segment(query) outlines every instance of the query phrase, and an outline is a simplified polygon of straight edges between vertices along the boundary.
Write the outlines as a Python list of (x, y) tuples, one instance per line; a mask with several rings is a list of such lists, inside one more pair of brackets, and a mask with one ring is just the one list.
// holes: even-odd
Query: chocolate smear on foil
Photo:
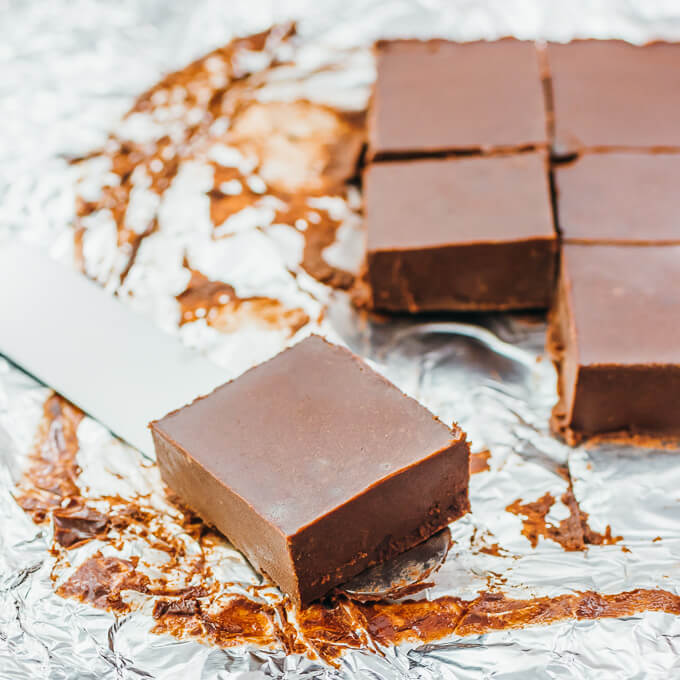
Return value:
[[(205, 160), (212, 146), (225, 143), (255, 161), (251, 174), (210, 161), (214, 174), (213, 188), (209, 192), (211, 219), (219, 237), (218, 229), (228, 218), (249, 207), (259, 205), (264, 198), (277, 200), (276, 221), (293, 226), (311, 210), (306, 199), (322, 196), (346, 198), (348, 184), (356, 178), (365, 138), (365, 112), (345, 112), (307, 100), (259, 102), (255, 95), (277, 69), (285, 65), (276, 59), (277, 48), (295, 38), (295, 25), (286, 24), (255, 35), (237, 39), (209, 53), (176, 72), (170, 73), (136, 100), (124, 118), (152, 116), (182, 94), (173, 114), (177, 119), (172, 139), (167, 133), (144, 143), (111, 136), (104, 148), (69, 161), (74, 164), (100, 157), (108, 158), (116, 181), (104, 184), (96, 201), (76, 197), (74, 232), (75, 264), (86, 271), (83, 244), (87, 234), (86, 218), (101, 210), (109, 211), (117, 229), (118, 248), (127, 260), (119, 278), (122, 283), (133, 265), (142, 241), (158, 229), (157, 213), (141, 231), (131, 230), (126, 221), (135, 175), (142, 173), (150, 179), (148, 189), (161, 197), (170, 186), (184, 161)], [(324, 210), (313, 209), (319, 219), (308, 223), (308, 229), (300, 230), (305, 242), (301, 267), (313, 277), (330, 286), (347, 290), (353, 283), (353, 275), (324, 261), (322, 250), (333, 243), (339, 223)], [(270, 57), (269, 66), (253, 73), (245, 67), (242, 55), (261, 51)], [(238, 191), (224, 192), (225, 182), (238, 183)], [(216, 131), (215, 121), (225, 121), (226, 129)], [(259, 186), (253, 189), (253, 178)]]
[(148, 577), (136, 571), (136, 561), (122, 559), (115, 557), (104, 557), (101, 553), (97, 553), (92, 557), (85, 561), (67, 581), (57, 588), (57, 593), (63, 597), (71, 597), (90, 604), (95, 607), (120, 612), (125, 612), (129, 609), (123, 598), (124, 591), (135, 591), (143, 593), (147, 592), (149, 581)]
[(636, 589), (631, 591), (609, 595), (603, 595), (591, 591), (579, 592), (551, 597), (538, 597), (525, 600), (508, 598), (501, 593), (485, 593), (468, 604), (456, 628), (456, 634), (463, 636), (482, 634), (497, 630), (504, 630), (532, 625), (546, 625), (569, 619), (579, 620), (605, 618), (618, 618), (646, 611), (659, 611), (680, 615), (680, 597), (664, 590)]
[(534, 549), (538, 544), (539, 537), (551, 540), (561, 545), (564, 550), (571, 551), (584, 551), (588, 545), (607, 545), (614, 544), (622, 540), (622, 536), (613, 536), (611, 526), (607, 526), (604, 534), (595, 531), (588, 525), (588, 514), (581, 510), (576, 500), (571, 485), (560, 498), (562, 502), (568, 509), (570, 514), (556, 525), (547, 521), (547, 516), (556, 499), (550, 493), (546, 493), (535, 501), (526, 503), (519, 499), (514, 501), (506, 507), (506, 511), (523, 517), (523, 524), (522, 533), (530, 542)]
[(470, 458), (470, 474), (476, 474), (490, 470), (489, 461), (492, 453), (488, 450), (484, 450), (476, 453), (471, 453)]
[(518, 557), (512, 555), (506, 550), (501, 547), (498, 542), (490, 542), (494, 537), (490, 531), (486, 530), (481, 530), (475, 526), (470, 537), (470, 550), (474, 553), (478, 554), (480, 553), (490, 555), (496, 557)]
[(60, 506), (64, 499), (77, 498), (80, 494), (77, 479), (80, 471), (76, 461), (78, 448), (77, 429), (84, 415), (80, 410), (58, 395), (53, 394), (44, 402), (43, 415), (37, 431), (33, 450), (29, 456), (29, 466), (17, 488), (16, 500), (25, 511), (29, 512), (36, 523), (40, 523), (46, 520), (50, 511)]
[[(36, 522), (54, 521), (55, 533), (51, 551), (61, 569), (68, 567), (71, 548), (96, 539), (101, 547), (56, 586), (56, 593), (120, 615), (133, 611), (151, 598), (155, 633), (193, 639), (223, 647), (247, 645), (276, 648), (317, 658), (334, 666), (347, 650), (358, 649), (379, 652), (384, 647), (404, 643), (423, 644), (454, 636), (476, 635), (533, 625), (546, 625), (569, 619), (582, 620), (630, 616), (648, 610), (680, 615), (680, 596), (663, 590), (641, 589), (605, 595), (589, 591), (568, 593), (552, 597), (514, 599), (496, 590), (505, 577), (494, 573), (490, 590), (471, 600), (448, 597), (414, 599), (407, 589), (386, 594), (386, 599), (370, 601), (345, 589), (299, 611), (271, 585), (226, 584), (214, 576), (204, 556), (211, 546), (225, 541), (193, 513), (170, 497), (172, 516), (165, 507), (155, 507), (146, 495), (125, 499), (114, 496), (84, 498), (78, 486), (77, 427), (83, 414), (61, 397), (53, 394), (46, 402), (29, 468), (19, 486), (18, 500)], [(546, 532), (566, 548), (617, 540), (587, 529), (587, 517), (568, 496), (562, 498), (577, 519), (567, 522), (572, 535), (575, 530), (581, 542), (563, 538), (556, 527)], [(122, 549), (129, 540), (143, 541), (166, 556), (148, 576), (139, 557), (126, 558), (106, 553)], [(534, 504), (527, 515), (539, 517), (531, 531), (543, 536), (541, 525), (553, 502), (548, 494)], [(199, 552), (187, 551), (184, 535), (198, 543)], [(517, 503), (516, 509), (523, 514), (531, 504)], [(181, 531), (171, 530), (169, 522), (173, 522)], [(435, 559), (428, 574), (439, 566)]]
[(109, 517), (95, 509), (75, 500), (71, 500), (67, 506), (52, 510), (52, 517), (54, 528), (54, 540), (64, 547), (69, 548), (95, 537), (103, 535), (108, 527)]
[(276, 640), (274, 625), (272, 618), (273, 608), (267, 606), (242, 596), (237, 596), (230, 599), (218, 608), (210, 609), (207, 603), (203, 605), (197, 598), (184, 598), (176, 600), (158, 600), (154, 606), (153, 616), (157, 623), (151, 631), (158, 634), (167, 633), (180, 637), (197, 637), (223, 647), (248, 644), (263, 646), (271, 646)]
[(185, 266), (191, 273), (191, 278), (185, 290), (176, 297), (180, 307), (180, 325), (196, 321), (203, 317), (208, 325), (227, 332), (235, 329), (243, 321), (251, 320), (256, 323), (271, 328), (285, 328), (290, 338), (310, 321), (309, 315), (302, 308), (288, 308), (277, 299), (265, 296), (240, 297), (229, 283), (211, 280), (197, 270), (191, 268), (185, 260)]

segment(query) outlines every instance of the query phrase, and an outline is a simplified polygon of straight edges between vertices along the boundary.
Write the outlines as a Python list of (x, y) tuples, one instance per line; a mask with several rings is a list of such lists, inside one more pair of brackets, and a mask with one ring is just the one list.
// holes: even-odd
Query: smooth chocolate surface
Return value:
[(374, 308), (392, 311), (418, 311), (538, 308), (548, 306), (553, 285), (557, 244), (552, 220), (546, 159), (542, 153), (526, 153), (505, 156), (418, 160), (372, 164), (366, 171), (364, 179), (364, 209), (367, 228), (367, 275)]
[(208, 522), (223, 532), (257, 569), (269, 575), (296, 603), (307, 603), (368, 567), (417, 544), (468, 511), (469, 447), (459, 428), (449, 429), (420, 404), (406, 396), (349, 351), (312, 336), (189, 405), (151, 424), (163, 481)]
[(650, 244), (680, 243), (680, 154), (616, 152), (603, 154), (585, 154), (573, 162), (554, 167), (558, 226), (565, 242)]
[(434, 40), (423, 42), (415, 40), (382, 41), (376, 45), (377, 75), (369, 118), (369, 158), (376, 159), (430, 154), (445, 151), (474, 150), (490, 150), (501, 148), (547, 146), (547, 136), (545, 108), (538, 57), (534, 43), (505, 38), (499, 41), (462, 43)]
[(637, 46), (618, 40), (578, 40), (567, 44), (548, 44), (547, 51), (552, 87), (555, 133), (553, 145), (557, 154), (568, 154), (591, 148), (623, 147), (652, 148), (680, 147), (680, 127), (677, 123), (677, 116), (680, 109), (680, 44), (657, 42), (642, 46)]
[(573, 441), (583, 436), (623, 431), (656, 435), (675, 434), (680, 430), (680, 343), (680, 307), (677, 300), (680, 287), (680, 246), (583, 245), (565, 244), (563, 248), (559, 288), (554, 307), (551, 311), (548, 348), (558, 366), (560, 401), (554, 411), (554, 427)]

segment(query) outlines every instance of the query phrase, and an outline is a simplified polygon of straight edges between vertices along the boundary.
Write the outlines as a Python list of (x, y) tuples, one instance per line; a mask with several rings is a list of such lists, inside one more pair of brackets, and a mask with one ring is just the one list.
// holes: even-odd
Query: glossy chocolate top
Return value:
[(545, 109), (537, 51), (533, 43), (507, 39), (493, 42), (456, 43), (439, 40), (424, 42), (413, 40), (384, 41), (377, 44), (377, 76), (369, 123), (369, 155), (393, 155), (455, 150), (547, 144)]
[(364, 200), (368, 251), (425, 248), (456, 244), (514, 241), (535, 238), (551, 239), (555, 237), (550, 202), (548, 175), (543, 153), (526, 153), (517, 155), (404, 161), (372, 164), (367, 170), (364, 179)]
[(576, 334), (579, 364), (585, 365), (680, 364), (680, 308), (678, 301), (680, 286), (680, 246), (629, 246), (564, 244), (563, 249), (563, 274), (566, 278), (569, 305)]
[(566, 153), (594, 147), (680, 147), (680, 127), (676, 121), (680, 108), (680, 44), (658, 42), (639, 47), (619, 40), (580, 40), (565, 44), (548, 44), (548, 59), (552, 82), (555, 123), (555, 148), (558, 153)]
[(680, 155), (674, 154), (629, 153), (587, 154), (572, 163), (555, 167), (554, 172), (557, 197), (558, 225), (565, 240), (633, 243), (680, 242)]
[(386, 478), (465, 437), (456, 427), (453, 432), (413, 399), (407, 397), (349, 351), (313, 335), (273, 359), (250, 370), (206, 396), (156, 422), (154, 426), (254, 508), (263, 517), (290, 535)]

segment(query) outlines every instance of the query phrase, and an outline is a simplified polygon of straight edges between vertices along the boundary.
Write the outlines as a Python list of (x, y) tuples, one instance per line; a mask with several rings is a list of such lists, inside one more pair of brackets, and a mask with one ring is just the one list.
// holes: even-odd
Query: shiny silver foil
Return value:
[[(569, 449), (550, 434), (547, 420), (556, 397), (554, 368), (543, 355), (545, 321), (528, 316), (510, 315), (366, 323), (353, 310), (345, 293), (332, 291), (304, 274), (289, 275), (300, 259), (300, 235), (264, 214), (224, 226), (225, 238), (213, 239), (205, 194), (211, 183), (199, 161), (184, 166), (162, 199), (160, 229), (142, 242), (136, 261), (121, 286), (119, 275), (125, 263), (109, 223), (91, 223), (84, 249), (84, 270), (138, 311), (236, 375), (313, 331), (349, 346), (448, 423), (455, 420), (468, 432), (475, 451), (490, 449), (489, 469), (471, 477), (472, 513), (451, 526), (454, 546), (422, 597), (450, 595), (468, 599), (492, 587), (519, 599), (590, 590), (612, 594), (638, 588), (662, 588), (680, 595), (680, 452), (607, 445)], [(145, 127), (120, 120), (137, 96), (163, 75), (237, 36), (250, 34), (291, 18), (299, 20), (299, 37), (288, 79), (269, 83), (258, 95), (265, 101), (310, 99), (357, 110), (365, 106), (374, 74), (369, 46), (376, 37), (521, 38), (621, 37), (634, 42), (680, 38), (680, 8), (674, 2), (573, 2), (402, 0), (302, 0), (286, 3), (245, 0), (168, 3), (155, 0), (8, 2), (0, 5), (0, 238), (20, 238), (38, 245), (72, 266), (75, 194), (95, 193), (108, 170), (95, 160), (72, 167), (64, 159), (103, 146), (110, 132), (144, 137)], [(94, 540), (69, 552), (70, 565), (50, 554), (50, 525), (35, 525), (13, 500), (14, 484), (20, 479), (49, 390), (0, 357), (0, 678), (423, 678), (667, 678), (680, 676), (680, 616), (649, 612), (620, 619), (573, 621), (466, 637), (451, 636), (436, 643), (349, 651), (333, 667), (305, 656), (249, 647), (220, 648), (149, 632), (153, 624), (148, 602), (122, 617), (56, 595), (53, 588), (99, 547)], [(176, 297), (188, 283), (181, 259), (188, 251), (192, 265), (211, 278), (226, 280), (242, 295), (267, 295), (307, 312), (312, 321), (295, 333), (254, 322), (218, 329), (199, 320), (179, 326)], [(167, 512), (168, 528), (177, 531), (155, 467), (87, 417), (78, 426), (80, 485), (88, 497), (147, 495), (149, 505)], [(570, 552), (542, 537), (534, 549), (521, 531), (521, 518), (504, 510), (513, 500), (534, 501), (549, 492), (557, 499), (546, 519), (556, 524), (569, 514), (560, 499), (568, 487), (562, 468), (567, 467), (577, 501), (596, 532), (610, 526), (621, 542)], [(347, 270), (358, 268), (362, 244), (357, 195), (334, 207), (344, 224), (326, 256)], [(222, 541), (209, 553), (217, 578), (243, 589), (260, 581), (238, 552)], [(144, 544), (127, 537), (119, 554), (152, 558)], [(139, 214), (149, 206), (140, 183)], [(500, 556), (479, 550), (497, 542)]]

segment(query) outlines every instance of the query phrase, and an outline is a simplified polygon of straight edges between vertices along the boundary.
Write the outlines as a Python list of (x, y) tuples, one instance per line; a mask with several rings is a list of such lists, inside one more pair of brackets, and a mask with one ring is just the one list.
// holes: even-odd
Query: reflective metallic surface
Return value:
[[(144, 226), (145, 209), (158, 212), (160, 228), (145, 238), (121, 283), (130, 254), (107, 219), (89, 221), (83, 245), (83, 270), (130, 306), (222, 367), (229, 379), (314, 330), (346, 344), (445, 421), (459, 421), (478, 452), (489, 450), (488, 468), (471, 477), (472, 513), (450, 527), (452, 544), (441, 566), (425, 574), (426, 588), (409, 597), (429, 600), (449, 596), (470, 600), (489, 590), (522, 600), (591, 590), (605, 594), (655, 587), (680, 595), (680, 456), (672, 449), (640, 449), (612, 444), (570, 449), (550, 435), (547, 417), (556, 398), (554, 368), (543, 355), (544, 319), (520, 314), (373, 321), (353, 311), (346, 293), (325, 287), (299, 267), (304, 240), (300, 232), (275, 221), (275, 208), (220, 225), (212, 224), (206, 192), (213, 186), (208, 151), (194, 148), (157, 205), (140, 178), (127, 227)], [(310, 99), (351, 110), (364, 108), (374, 74), (368, 45), (374, 38), (397, 35), (467, 39), (508, 35), (566, 40), (573, 36), (622, 37), (637, 42), (659, 37), (680, 39), (680, 8), (665, 2), (585, 3), (371, 1), (267, 3), (257, 1), (162, 3), (156, 1), (107, 3), (56, 1), (0, 4), (0, 121), (0, 240), (19, 238), (42, 247), (67, 266), (74, 265), (75, 196), (96, 196), (111, 170), (98, 158), (71, 166), (65, 159), (103, 147), (112, 131), (120, 138), (159, 136), (140, 118), (120, 120), (138, 95), (166, 74), (230, 40), (299, 17), (299, 35), (285, 59), (293, 64), (257, 93), (261, 102)], [(680, 672), (680, 616), (650, 611), (621, 618), (581, 619), (466, 636), (452, 634), (430, 643), (373, 644), (347, 651), (332, 664), (272, 645), (219, 646), (152, 632), (155, 595), (126, 591), (132, 604), (122, 616), (54, 594), (95, 551), (128, 560), (138, 556), (152, 581), (165, 558), (147, 539), (124, 526), (118, 543), (97, 538), (71, 548), (54, 550), (51, 524), (34, 524), (12, 497), (26, 467), (49, 390), (0, 358), (0, 678), (275, 677), (298, 678), (673, 677)], [(192, 536), (164, 496), (156, 467), (88, 417), (77, 424), (78, 486), (89, 504), (108, 514), (128, 501), (140, 504), (154, 521), (153, 536), (182, 536), (186, 555), (205, 554), (219, 597), (245, 593), (273, 605), (281, 599), (226, 542)], [(260, 315), (256, 306), (233, 305), (212, 323), (199, 316), (183, 324), (178, 297), (191, 283), (183, 257), (207, 278), (228, 283), (240, 299), (272, 298), (287, 310), (302, 310), (308, 320), (302, 327)], [(362, 248), (357, 196), (349, 192), (339, 201), (316, 197), (318, 212), (335, 210), (341, 225), (323, 257), (344, 271), (356, 271)], [(579, 550), (566, 550), (554, 537), (570, 514), (570, 488), (592, 532), (622, 538), (599, 546), (583, 539)], [(514, 501), (520, 509), (551, 494), (534, 548), (527, 516), (506, 510)], [(171, 583), (195, 586), (189, 558), (177, 563)], [(304, 162), (277, 175), (271, 163), (268, 183), (305, 177)], [(354, 593), (375, 589), (371, 581), (354, 586)]]

